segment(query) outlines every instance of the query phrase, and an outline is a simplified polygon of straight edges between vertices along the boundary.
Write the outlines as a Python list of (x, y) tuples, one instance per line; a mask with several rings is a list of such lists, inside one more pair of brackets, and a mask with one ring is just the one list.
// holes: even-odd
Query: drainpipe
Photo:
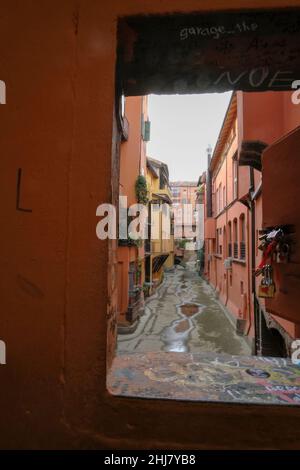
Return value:
[[(259, 328), (258, 319), (256, 313), (256, 278), (255, 274), (256, 264), (256, 258), (255, 254), (256, 248), (256, 233), (255, 210), (255, 201), (251, 196), (251, 229), (252, 227), (251, 233), (252, 255), (251, 259), (252, 277), (251, 276), (252, 284), (252, 290), (254, 322), (254, 327), (255, 339), (254, 346), (255, 350), (254, 351), (255, 355), (257, 355), (257, 344), (259, 333)], [(254, 169), (250, 168), (251, 173), (250, 174), (252, 191), (254, 191)]]
[[(210, 166), (211, 164), (212, 147), (209, 144), (207, 150), (206, 148), (207, 156), (207, 163), (206, 184), (206, 213), (205, 215), (206, 219), (212, 217), (212, 178)], [(211, 282), (211, 274), (213, 262), (215, 265), (215, 261), (216, 260), (211, 257), (210, 264), (210, 269), (208, 273), (209, 282), (210, 280)], [(208, 241), (209, 246), (211, 249), (211, 241)], [(215, 267), (214, 271), (216, 274), (216, 265), (213, 267)], [(213, 253), (210, 253), (210, 257), (212, 254)]]
[[(255, 343), (255, 355), (257, 351), (256, 345), (257, 325), (255, 310), (255, 299), (256, 291), (255, 268), (256, 263), (255, 254), (255, 243), (256, 239), (255, 234), (256, 230), (255, 217), (255, 203), (252, 197), (255, 188), (254, 177), (254, 169), (250, 166), (250, 186), (249, 190), (250, 200), (250, 209), (251, 231), (251, 261), (248, 247), (248, 267), (250, 265), (251, 275), (248, 269), (248, 282), (250, 283), (251, 278), (251, 294), (248, 299), (249, 317), (249, 326), (247, 330), (246, 334), (247, 336), (252, 326), (251, 311), (251, 297), (253, 298), (254, 314)], [(250, 248), (249, 230), (247, 230), (248, 244)], [(249, 215), (248, 217), (248, 225), (249, 223)]]
[(207, 218), (212, 217), (212, 179), (210, 166), (211, 162), (212, 149), (210, 145), (209, 145), (206, 151), (207, 151), (207, 178), (206, 182), (207, 186), (207, 211), (206, 216)]
[[(227, 253), (228, 245), (228, 212), (227, 208), (228, 200), (228, 183), (227, 185), (228, 179), (228, 159), (226, 154), (226, 156), (226, 201), (225, 211), (226, 213), (226, 237), (225, 243), (226, 241), (226, 247), (224, 247), (224, 253)], [(226, 271), (226, 297), (225, 306), (227, 306), (229, 294), (228, 277), (228, 268)]]

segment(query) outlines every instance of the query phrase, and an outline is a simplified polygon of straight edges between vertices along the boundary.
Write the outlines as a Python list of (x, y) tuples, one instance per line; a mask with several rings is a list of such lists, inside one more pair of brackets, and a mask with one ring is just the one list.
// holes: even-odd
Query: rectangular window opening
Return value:
[[(126, 137), (120, 143), (120, 186), (130, 206), (139, 203), (147, 207), (146, 236), (136, 228), (142, 224), (134, 225), (132, 216), (128, 220), (128, 239), (118, 243), (116, 256), (119, 261), (118, 284), (117, 341), (115, 358), (108, 375), (108, 388), (112, 394), (148, 398), (274, 405), (298, 405), (300, 401), (300, 368), (295, 362), (296, 318), (291, 317), (288, 304), (282, 307), (280, 283), (271, 271), (267, 280), (260, 266), (264, 259), (264, 247), (268, 248), (270, 229), (261, 230), (265, 207), (264, 194), (271, 194), (264, 187), (272, 177), (264, 174), (262, 189), (258, 187), (260, 178), (250, 178), (251, 172), (262, 172), (262, 158), (272, 145), (288, 146), (290, 137), (300, 124), (300, 113), (295, 110), (291, 83), (286, 84), (276, 70), (269, 70), (268, 80), (258, 73), (262, 54), (279, 57), (276, 47), (290, 51), (289, 41), (269, 45), (275, 37), (284, 38), (280, 18), (274, 11), (272, 18), (265, 12), (247, 13), (238, 12), (229, 14), (173, 15), (166, 17), (120, 19), (117, 82), (125, 111), (117, 115), (119, 130), (126, 121)], [(227, 61), (228, 72), (217, 64), (223, 64), (225, 49), (230, 45), (233, 54)], [(237, 76), (235, 57), (239, 57), (246, 70)], [(258, 45), (256, 56), (246, 52), (256, 40)], [(291, 29), (300, 15), (298, 9), (295, 19), (290, 15)], [(291, 70), (291, 62), (281, 67), (281, 72)], [(202, 70), (198, 64), (199, 50), (203, 55)], [(259, 296), (266, 285), (269, 298)], [(272, 262), (280, 264), (281, 257), (273, 255)], [(293, 64), (300, 69), (300, 58), (296, 57)], [(266, 45), (264, 51), (258, 46), (261, 39)], [(289, 253), (284, 262), (292, 261), (293, 253)], [(153, 50), (157, 41), (165, 47)], [(205, 51), (202, 46), (201, 37), (205, 36)], [(273, 218), (281, 216), (279, 207)], [(279, 114), (284, 107), (286, 116)], [(134, 47), (130, 41), (136, 37)]]

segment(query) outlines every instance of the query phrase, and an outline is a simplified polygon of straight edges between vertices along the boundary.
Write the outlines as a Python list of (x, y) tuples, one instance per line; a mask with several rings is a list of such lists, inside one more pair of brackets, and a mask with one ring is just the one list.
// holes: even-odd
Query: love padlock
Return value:
[(277, 249), (276, 263), (288, 263), (290, 258), (290, 246), (289, 244), (285, 242), (286, 243), (279, 243)]
[(272, 275), (273, 275), (273, 269), (271, 265), (267, 265), (262, 268), (262, 278), (261, 283), (258, 289), (258, 296), (262, 298), (273, 298), (275, 295), (276, 290)]

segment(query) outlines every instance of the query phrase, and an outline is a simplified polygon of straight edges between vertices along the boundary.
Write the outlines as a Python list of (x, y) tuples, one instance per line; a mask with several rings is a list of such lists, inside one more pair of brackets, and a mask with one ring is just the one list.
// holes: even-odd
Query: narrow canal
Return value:
[(251, 355), (250, 349), (243, 337), (237, 335), (233, 325), (216, 299), (212, 290), (199, 276), (195, 270), (195, 262), (187, 262), (185, 267), (176, 266), (173, 271), (166, 272), (163, 283), (154, 295), (146, 300), (145, 312), (135, 332), (131, 334), (119, 334), (118, 339), (118, 354), (133, 352), (141, 353), (162, 351), (185, 352), (205, 352), (210, 351), (235, 355)]

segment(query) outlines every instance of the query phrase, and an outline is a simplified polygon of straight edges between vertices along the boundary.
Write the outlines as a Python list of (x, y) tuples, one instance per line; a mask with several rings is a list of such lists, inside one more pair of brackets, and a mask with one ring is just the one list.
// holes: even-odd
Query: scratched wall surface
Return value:
[(0, 365), (0, 448), (229, 448), (296, 447), (300, 438), (299, 422), (300, 412), (299, 407), (230, 404), (149, 400), (113, 396), (106, 389), (106, 372), (114, 353), (116, 284), (114, 247), (96, 239), (96, 209), (98, 205), (115, 199), (118, 171), (117, 155), (118, 135), (113, 119), (118, 18), (140, 14), (205, 11), (253, 8), (299, 6), (299, 0), (185, 0), (140, 0), (104, 2), (89, 0), (51, 0), (23, 2), (15, 0), (2, 0), (0, 19), (0, 79), (6, 83), (6, 105), (0, 105), (0, 136), (1, 140), (0, 181), (1, 228), (0, 233), (0, 337), (6, 344), (6, 365)]
[(293, 364), (290, 360), (278, 358), (233, 356), (224, 354), (206, 353), (189, 354), (185, 353), (159, 353), (123, 355), (116, 357), (108, 377), (108, 386), (111, 393), (125, 396), (149, 398), (200, 401), (213, 401), (234, 403), (277, 404), (296, 405), (300, 403), (300, 367)]

